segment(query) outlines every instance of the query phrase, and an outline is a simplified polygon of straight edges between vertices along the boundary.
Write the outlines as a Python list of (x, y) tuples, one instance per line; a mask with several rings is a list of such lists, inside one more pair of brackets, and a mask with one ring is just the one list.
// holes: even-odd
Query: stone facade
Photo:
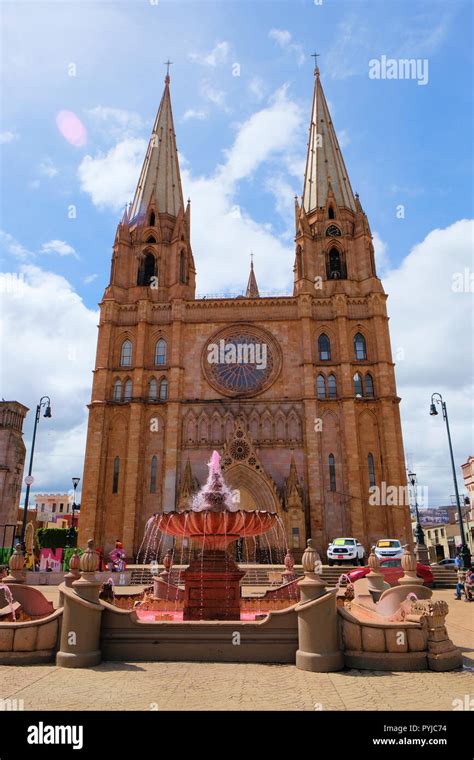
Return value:
[[(0, 406), (0, 547), (2, 541), (4, 525), (16, 525), (18, 509), (21, 491), (26, 449), (23, 439), (22, 431), (24, 419), (29, 409), (17, 401), (1, 401)], [(6, 545), (11, 542), (11, 530), (5, 537)]]
[[(368, 550), (376, 539), (387, 536), (408, 540), (411, 534), (408, 506), (370, 505), (370, 485), (406, 486), (403, 445), (384, 292), (376, 273), (370, 227), (357, 195), (353, 194), (316, 69), (308, 158), (301, 203), (296, 201), (296, 243), (293, 296), (260, 297), (253, 265), (245, 297), (195, 299), (195, 268), (190, 235), (191, 214), (182, 197), (168, 77), (133, 204), (127, 208), (117, 230), (113, 251), (111, 277), (102, 300), (96, 363), (91, 400), (82, 497), (80, 543), (92, 537), (107, 552), (120, 538), (129, 557), (138, 551), (147, 519), (154, 513), (182, 508), (206, 477), (208, 460), (214, 447), (221, 453), (226, 480), (238, 494), (242, 508), (277, 510), (284, 524), (289, 544), (300, 557), (309, 535), (324, 558), (328, 541), (338, 535), (356, 536)], [(266, 352), (259, 366), (255, 352), (245, 364), (221, 358), (211, 363), (213, 346), (228, 350), (229, 344)]]

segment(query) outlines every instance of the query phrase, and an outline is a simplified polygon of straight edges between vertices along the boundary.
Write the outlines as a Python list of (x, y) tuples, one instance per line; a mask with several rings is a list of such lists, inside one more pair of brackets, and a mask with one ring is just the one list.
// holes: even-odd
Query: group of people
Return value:
[(472, 566), (466, 569), (462, 567), (462, 560), (459, 554), (455, 560), (455, 564), (457, 571), (457, 581), (455, 593), (455, 600), (461, 600), (463, 592), (465, 597), (465, 601), (469, 602), (473, 600), (474, 588), (474, 570)]

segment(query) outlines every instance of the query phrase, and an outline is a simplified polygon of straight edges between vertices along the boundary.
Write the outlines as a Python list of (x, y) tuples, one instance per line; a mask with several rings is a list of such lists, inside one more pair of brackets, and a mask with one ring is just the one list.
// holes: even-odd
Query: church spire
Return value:
[(246, 298), (259, 298), (260, 296), (256, 279), (254, 271), (253, 262), (253, 254), (251, 254), (251, 265), (249, 277), (247, 287), (246, 294)]
[(165, 87), (148, 146), (130, 214), (130, 221), (147, 213), (150, 205), (157, 214), (165, 213), (177, 218), (180, 209), (184, 207), (179, 165), (171, 104), (170, 89), (169, 62), (167, 62), (167, 72), (165, 80)]
[(314, 71), (315, 79), (314, 90), (308, 146), (303, 195), (303, 207), (306, 213), (310, 212), (326, 205), (330, 184), (338, 207), (346, 207), (355, 212), (356, 207), (353, 193), (321, 83), (317, 64)]

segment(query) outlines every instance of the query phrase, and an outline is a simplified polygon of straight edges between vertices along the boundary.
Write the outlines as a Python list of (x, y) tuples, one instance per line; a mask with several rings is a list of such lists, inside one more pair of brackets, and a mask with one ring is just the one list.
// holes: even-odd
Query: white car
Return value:
[(375, 548), (375, 555), (380, 559), (399, 559), (403, 556), (404, 552), (401, 542), (396, 539), (382, 539), (377, 541)]
[(363, 565), (365, 552), (363, 546), (354, 537), (336, 538), (329, 544), (327, 551), (328, 565), (332, 566), (336, 563), (348, 562), (350, 564), (358, 564)]

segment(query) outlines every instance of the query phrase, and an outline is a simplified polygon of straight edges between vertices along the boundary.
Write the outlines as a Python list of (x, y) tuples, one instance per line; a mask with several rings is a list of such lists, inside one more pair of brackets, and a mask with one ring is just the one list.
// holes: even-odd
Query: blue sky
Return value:
[[(19, 360), (3, 372), (2, 394), (32, 406), (42, 392), (56, 396), (57, 417), (38, 444), (38, 481), (46, 491), (69, 486), (70, 469), (82, 470), (85, 419), (95, 348), (96, 306), (108, 281), (111, 249), (122, 206), (131, 198), (163, 87), (164, 61), (170, 56), (173, 105), (185, 196), (191, 195), (193, 242), (200, 293), (237, 292), (245, 288), (251, 249), (261, 292), (291, 292), (293, 255), (293, 195), (301, 193), (313, 80), (311, 52), (318, 51), (322, 80), (354, 190), (358, 192), (374, 233), (379, 270), (388, 293), (394, 346), (402, 349), (397, 375), (403, 408), (405, 447), (436, 500), (445, 501), (452, 492), (443, 431), (433, 435), (433, 421), (418, 411), (432, 390), (443, 390), (452, 401), (453, 437), (459, 448), (458, 460), (464, 462), (473, 449), (465, 405), (472, 402), (469, 380), (470, 346), (455, 344), (441, 362), (437, 345), (471, 317), (472, 293), (452, 294), (450, 275), (473, 264), (468, 252), (473, 229), (459, 223), (472, 217), (472, 2), (459, 0), (335, 0), (288, 2), (67, 2), (3, 2), (1, 137), (1, 271), (25, 277), (23, 293), (8, 293), (4, 317), (6, 341)], [(369, 61), (382, 56), (428, 60), (429, 81), (369, 79)], [(58, 113), (70, 111), (82, 122), (88, 137), (80, 146), (70, 144), (57, 129)], [(217, 239), (231, 218), (235, 226), (232, 272), (228, 266), (229, 254)], [(76, 219), (67, 218), (70, 205), (76, 208)], [(404, 206), (404, 218), (397, 218), (396, 208)], [(29, 443), (32, 414), (25, 429)], [(51, 293), (55, 305), (44, 300)]]

